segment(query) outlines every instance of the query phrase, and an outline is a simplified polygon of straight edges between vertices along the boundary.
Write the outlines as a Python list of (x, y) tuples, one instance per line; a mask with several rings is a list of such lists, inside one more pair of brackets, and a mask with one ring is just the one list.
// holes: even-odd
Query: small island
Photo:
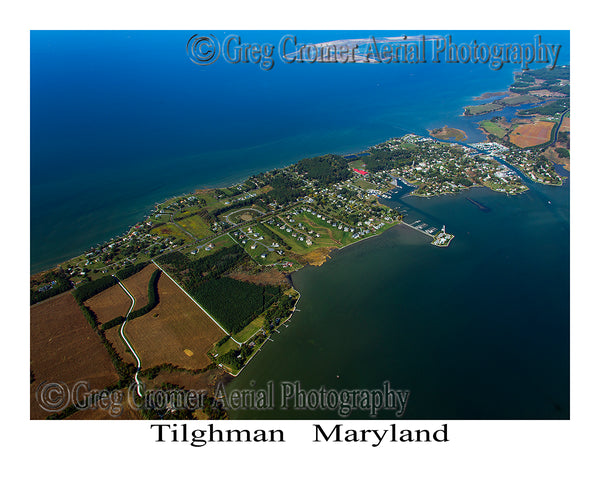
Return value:
[(447, 125), (441, 128), (437, 128), (429, 131), (429, 134), (433, 137), (442, 140), (447, 140), (462, 141), (467, 139), (467, 136), (465, 132), (459, 129), (455, 128), (450, 128)]

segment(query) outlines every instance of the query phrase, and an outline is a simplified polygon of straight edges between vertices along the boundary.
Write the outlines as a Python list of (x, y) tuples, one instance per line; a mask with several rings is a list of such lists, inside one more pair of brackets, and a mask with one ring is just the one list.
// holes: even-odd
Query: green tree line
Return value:
[(84, 283), (77, 287), (72, 293), (79, 304), (104, 290), (116, 284), (117, 280), (114, 276), (109, 275), (100, 278), (96, 280), (90, 282)]
[(149, 312), (159, 304), (158, 282), (161, 272), (160, 268), (153, 272), (148, 285), (148, 303), (144, 306), (139, 309), (133, 311), (129, 314), (128, 319), (131, 320), (140, 316), (144, 315)]
[(150, 262), (144, 262), (137, 264), (126, 267), (116, 272), (116, 276), (119, 280), (123, 280), (137, 273), (147, 266)]

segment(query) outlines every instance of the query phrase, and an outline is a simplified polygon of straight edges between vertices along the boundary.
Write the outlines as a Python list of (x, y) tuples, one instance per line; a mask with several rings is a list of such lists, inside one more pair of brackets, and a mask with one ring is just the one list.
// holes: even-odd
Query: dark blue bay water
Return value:
[[(432, 247), (427, 236), (406, 227), (395, 228), (377, 237), (339, 251), (324, 266), (304, 268), (292, 277), (302, 296), (289, 328), (283, 328), (229, 387), (229, 391), (265, 387), (268, 381), (274, 382), (278, 406), (280, 382), (300, 380), (303, 389), (379, 389), (387, 379), (393, 388), (411, 390), (404, 418), (513, 419), (569, 418), (569, 187), (532, 186), (533, 190), (512, 198), (479, 187), (462, 194), (431, 199), (405, 198), (402, 206), (409, 209), (412, 216), (446, 228), (456, 236), (448, 249)], [(234, 418), (341, 418), (333, 411), (299, 411), (292, 408), (286, 410), (233, 412)], [(467, 197), (488, 208), (484, 211), (468, 201)], [(381, 412), (378, 418), (394, 418), (389, 412)], [(366, 418), (360, 410), (350, 418)]]
[[(472, 142), (483, 138), (471, 119), (459, 116), (463, 107), (482, 92), (503, 90), (511, 83), (513, 66), (506, 66), (497, 72), (482, 64), (404, 64), (288, 65), (278, 61), (270, 72), (261, 70), (257, 65), (228, 64), (222, 59), (209, 66), (195, 65), (186, 55), (185, 45), (191, 34), (207, 32), (157, 32), (135, 31), (54, 32), (38, 31), (31, 33), (31, 271), (38, 271), (78, 254), (93, 245), (121, 233), (143, 216), (156, 201), (200, 187), (228, 185), (253, 173), (287, 165), (307, 156), (331, 152), (346, 153), (357, 151), (391, 137), (410, 132), (425, 134), (427, 129), (447, 124), (465, 130)], [(466, 32), (452, 32), (454, 42), (532, 42), (535, 32)], [(395, 35), (412, 32), (295, 32), (300, 42), (316, 42), (344, 38)], [(239, 33), (243, 41), (277, 44), (285, 32), (213, 32), (222, 41), (228, 33)], [(568, 44), (568, 32), (541, 32), (544, 42)], [(569, 63), (568, 48), (562, 49), (559, 63)]]

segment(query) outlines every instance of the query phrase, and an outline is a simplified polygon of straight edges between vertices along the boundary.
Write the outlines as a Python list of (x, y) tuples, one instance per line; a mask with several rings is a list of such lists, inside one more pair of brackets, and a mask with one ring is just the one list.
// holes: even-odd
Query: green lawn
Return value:
[(263, 313), (246, 326), (243, 330), (236, 334), (234, 336), (236, 340), (242, 343), (245, 343), (263, 327), (265, 319), (264, 318), (264, 313)]
[[(235, 348), (238, 348), (238, 345), (230, 338), (224, 343), (218, 347), (216, 345), (209, 351), (211, 358), (213, 354), (217, 353), (219, 357), (223, 355), (229, 351)], [(214, 360), (219, 364), (218, 357)]]
[(364, 162), (362, 158), (359, 158), (348, 163), (349, 167), (354, 169), (363, 169), (364, 167)]

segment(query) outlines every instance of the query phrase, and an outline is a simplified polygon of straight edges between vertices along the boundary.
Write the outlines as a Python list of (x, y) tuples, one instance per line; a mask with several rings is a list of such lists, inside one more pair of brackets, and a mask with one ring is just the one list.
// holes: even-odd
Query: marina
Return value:
[[(455, 236), (451, 234), (445, 232), (445, 224), (440, 230), (436, 227), (429, 227), (429, 225), (421, 220), (417, 220), (409, 224), (408, 222), (401, 221), (401, 223), (411, 228), (428, 236), (433, 239), (431, 243), (432, 245), (440, 247), (447, 247)], [(437, 231), (437, 233), (433, 233)]]

